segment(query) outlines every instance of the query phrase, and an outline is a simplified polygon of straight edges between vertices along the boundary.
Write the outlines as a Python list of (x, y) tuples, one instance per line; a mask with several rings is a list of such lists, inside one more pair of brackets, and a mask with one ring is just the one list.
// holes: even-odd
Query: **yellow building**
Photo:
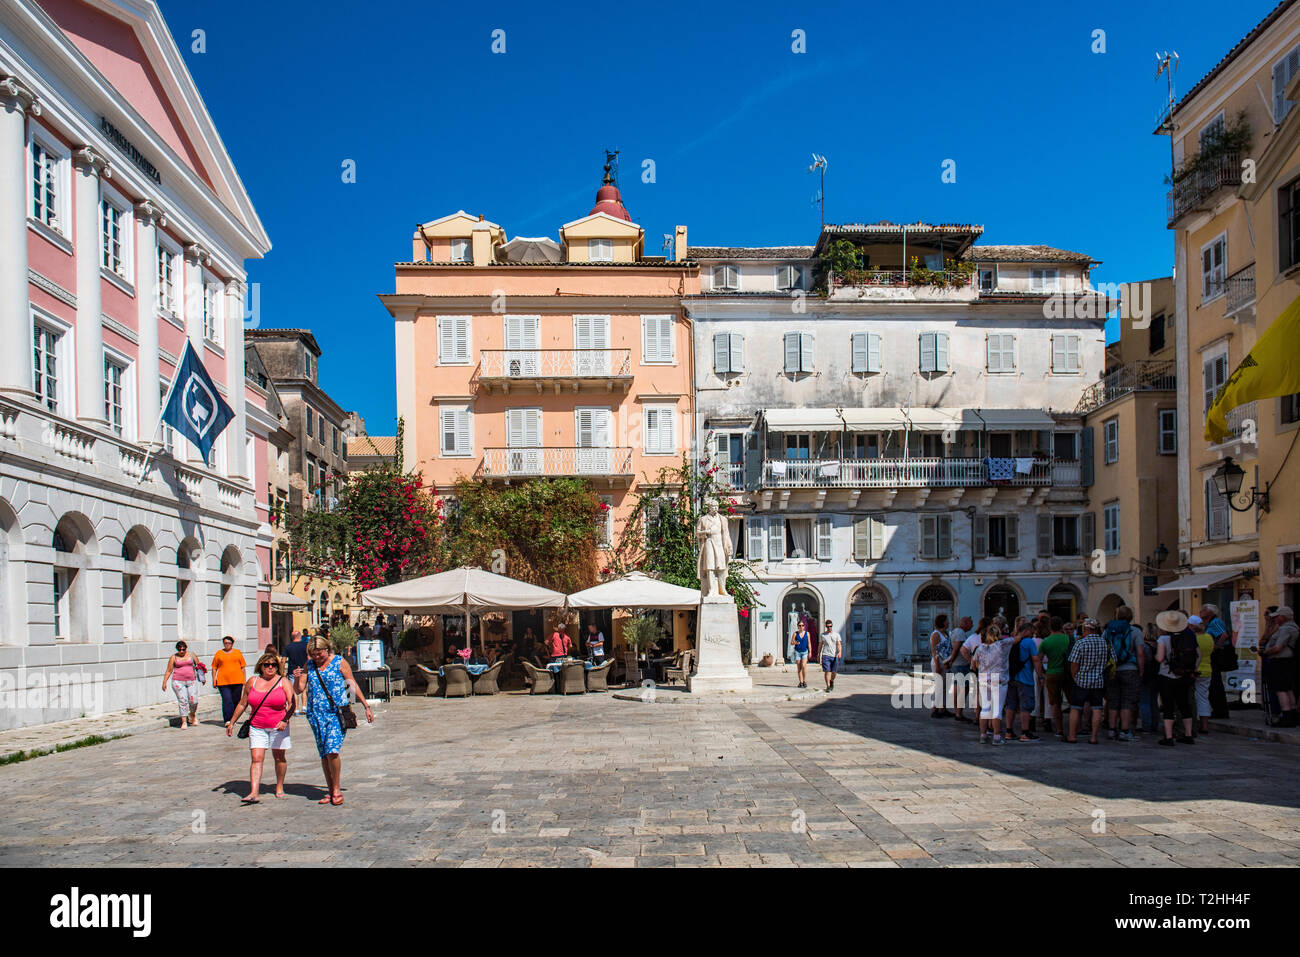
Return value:
[(1107, 369), (1102, 379), (1086, 389), (1077, 409), (1095, 436), (1094, 480), (1088, 494), (1103, 559), (1089, 574), (1088, 612), (1105, 622), (1121, 604), (1133, 608), (1138, 624), (1153, 622), (1156, 614), (1177, 602), (1177, 597), (1153, 591), (1175, 577), (1178, 518), (1175, 490), (1178, 482), (1178, 449), (1173, 278), (1169, 277), (1121, 286), (1121, 337), (1107, 349)]
[[(1230, 600), (1253, 596), (1263, 604), (1295, 604), (1300, 556), (1300, 514), (1294, 498), (1300, 458), (1290, 454), (1300, 432), (1300, 396), (1263, 399), (1235, 408), (1227, 416), (1232, 432), (1224, 443), (1208, 444), (1203, 437), (1204, 414), (1227, 379), (1275, 317), (1300, 294), (1300, 223), (1296, 219), (1300, 196), (1300, 78), (1300, 3), (1282, 2), (1175, 105), (1158, 131), (1172, 136), (1175, 177), (1168, 198), (1168, 221), (1175, 237), (1179, 437), (1179, 606), (1193, 611), (1205, 602), (1217, 603), (1225, 614)], [(1239, 495), (1223, 495), (1214, 479), (1228, 461), (1245, 471)], [(1267, 504), (1251, 493), (1269, 488)]]

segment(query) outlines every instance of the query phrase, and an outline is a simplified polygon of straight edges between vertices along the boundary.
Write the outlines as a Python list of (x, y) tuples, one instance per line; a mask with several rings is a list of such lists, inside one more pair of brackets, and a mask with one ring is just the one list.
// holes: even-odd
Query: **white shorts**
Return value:
[(1197, 717), (1208, 717), (1212, 714), (1209, 696), (1211, 681), (1211, 676), (1197, 676), (1195, 682), (1195, 697)]
[(1005, 703), (1007, 688), (1007, 675), (996, 673), (988, 674), (980, 672), (978, 684), (980, 700), (980, 717), (986, 719), (1001, 719)]
[(250, 727), (249, 741), (251, 749), (267, 749), (286, 750), (290, 748), (290, 733), (288, 729), (280, 731), (273, 729), (260, 729), (256, 727)]

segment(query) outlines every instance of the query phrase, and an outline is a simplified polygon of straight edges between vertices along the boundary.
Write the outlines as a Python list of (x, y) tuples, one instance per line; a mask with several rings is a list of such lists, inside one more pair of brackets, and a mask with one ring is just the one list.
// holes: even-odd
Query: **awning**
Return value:
[(633, 572), (619, 578), (570, 595), (568, 600), (569, 608), (639, 608), (694, 609), (699, 606), (701, 599), (700, 591), (673, 584), (652, 578), (640, 572)]
[(361, 594), (361, 604), (384, 611), (426, 615), (447, 614), (477, 610), (525, 609), (564, 606), (566, 596), (562, 593), (478, 569), (464, 567), (366, 591)]
[[(910, 431), (917, 432), (943, 432), (963, 428), (963, 414), (961, 409), (935, 408), (913, 408), (906, 415), (906, 420), (910, 422)], [(909, 428), (905, 421), (899, 428)]]
[(1250, 563), (1241, 563), (1232, 565), (1206, 566), (1166, 584), (1154, 588), (1152, 592), (1196, 590), (1210, 587), (1242, 576), (1248, 572), (1258, 572), (1258, 566)]
[(855, 432), (886, 431), (900, 430), (904, 428), (904, 415), (898, 408), (854, 408), (844, 410), (843, 417), (848, 429)]
[(764, 410), (764, 417), (769, 431), (842, 431), (844, 424), (836, 410), (829, 408), (807, 408), (805, 409), (772, 409)]
[(273, 609), (290, 610), (307, 607), (309, 602), (305, 599), (295, 595), (284, 593), (273, 592), (271, 596), (271, 606)]
[(981, 409), (977, 410), (965, 410), (964, 423), (967, 428), (979, 429), (986, 427), (991, 430), (1042, 430), (1055, 428), (1055, 420), (1050, 414), (1040, 409)]

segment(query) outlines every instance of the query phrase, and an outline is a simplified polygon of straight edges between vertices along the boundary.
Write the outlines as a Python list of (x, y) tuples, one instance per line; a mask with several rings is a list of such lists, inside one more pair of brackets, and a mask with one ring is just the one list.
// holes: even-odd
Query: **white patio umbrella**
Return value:
[[(564, 606), (566, 598), (562, 593), (475, 568), (463, 567), (369, 590), (361, 594), (362, 605), (383, 611), (426, 615), (464, 613), (466, 640), (470, 635), (470, 614), (472, 610), (522, 609)], [(480, 648), (484, 637), (480, 632)]]
[(701, 591), (676, 585), (656, 579), (639, 572), (632, 572), (616, 579), (573, 594), (568, 597), (569, 608), (657, 608), (679, 610), (697, 609), (701, 601)]

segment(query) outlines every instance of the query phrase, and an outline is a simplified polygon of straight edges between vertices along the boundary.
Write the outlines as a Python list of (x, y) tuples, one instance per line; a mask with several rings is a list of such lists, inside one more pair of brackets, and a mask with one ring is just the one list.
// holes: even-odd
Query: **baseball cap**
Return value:
[(1200, 616), (1196, 615), (1192, 615), (1188, 617), (1188, 623), (1192, 625), (1198, 625), (1203, 624), (1203, 620)]
[(1289, 606), (1279, 606), (1273, 614), (1277, 616), (1281, 616), (1293, 619), (1294, 615), (1292, 608)]

